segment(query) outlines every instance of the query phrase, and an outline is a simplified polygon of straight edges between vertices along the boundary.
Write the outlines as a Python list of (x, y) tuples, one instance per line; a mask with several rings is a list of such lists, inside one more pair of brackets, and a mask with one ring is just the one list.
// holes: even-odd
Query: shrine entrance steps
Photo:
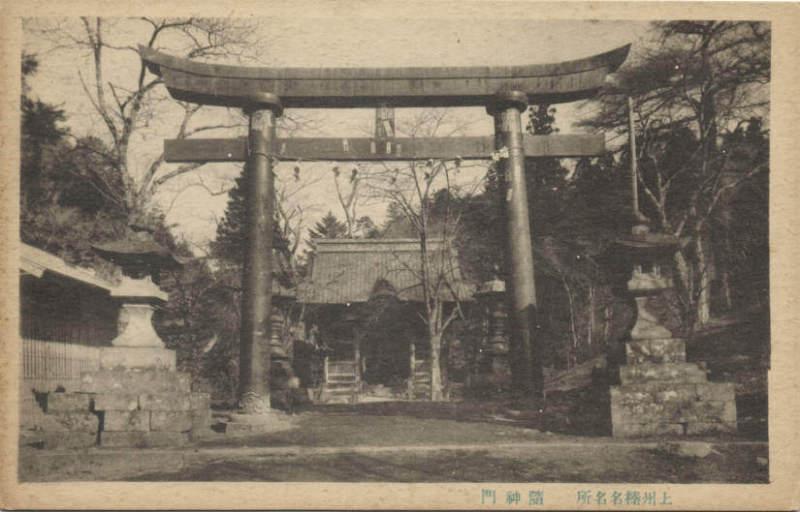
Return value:
[(320, 397), (320, 401), (324, 403), (356, 403), (358, 399), (359, 389), (356, 361), (341, 360), (337, 361), (325, 361), (325, 372), (322, 390)]
[[(363, 387), (358, 378), (356, 361), (340, 360), (326, 362), (325, 377), (319, 399), (320, 403), (335, 404), (346, 404), (359, 402), (364, 393)], [(431, 399), (431, 366), (430, 359), (415, 359), (414, 364), (414, 371), (408, 382), (408, 392), (405, 399), (426, 401)], [(402, 393), (398, 398), (403, 399)]]
[(414, 369), (412, 385), (413, 386), (410, 392), (410, 400), (431, 400), (431, 364), (430, 359), (418, 359), (414, 361)]

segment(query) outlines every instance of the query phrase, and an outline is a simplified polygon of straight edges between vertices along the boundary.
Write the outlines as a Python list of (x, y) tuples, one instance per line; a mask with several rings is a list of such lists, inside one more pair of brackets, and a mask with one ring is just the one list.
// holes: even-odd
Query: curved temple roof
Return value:
[(400, 107), (429, 106), (486, 106), (497, 92), (512, 90), (525, 91), (531, 103), (560, 103), (592, 97), (603, 84), (608, 74), (613, 72), (623, 63), (629, 52), (630, 44), (607, 52), (586, 58), (557, 63), (519, 66), (368, 68), (333, 68), (249, 67), (202, 63), (169, 55), (147, 47), (140, 46), (141, 57), (150, 71), (162, 77), (172, 96), (180, 100), (211, 105), (241, 107), (246, 106), (248, 97), (256, 93), (271, 93), (280, 97), (284, 107), (291, 108), (373, 107), (383, 104)]

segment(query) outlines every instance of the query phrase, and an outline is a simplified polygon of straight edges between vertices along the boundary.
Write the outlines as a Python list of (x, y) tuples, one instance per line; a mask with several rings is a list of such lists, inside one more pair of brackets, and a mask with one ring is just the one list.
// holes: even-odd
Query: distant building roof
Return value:
[[(334, 240), (315, 240), (316, 249), (309, 278), (299, 287), (298, 297), (301, 302), (323, 304), (341, 304), (367, 301), (372, 297), (389, 293), (404, 301), (422, 301), (423, 295), (420, 275), (421, 265), (421, 252), (419, 239), (332, 239)], [(440, 295), (444, 300), (451, 301), (456, 297), (460, 300), (471, 300), (474, 286), (463, 279), (455, 249), (450, 247), (448, 254), (443, 254), (447, 247), (441, 239), (427, 240), (431, 271), (429, 275), (442, 277), (443, 284), (440, 288)]]
[(86, 284), (94, 286), (105, 290), (109, 292), (116, 288), (116, 284), (100, 277), (92, 270), (85, 268), (77, 267), (69, 264), (62, 259), (50, 253), (21, 242), (20, 259), (20, 270), (36, 277), (42, 277), (46, 271)]

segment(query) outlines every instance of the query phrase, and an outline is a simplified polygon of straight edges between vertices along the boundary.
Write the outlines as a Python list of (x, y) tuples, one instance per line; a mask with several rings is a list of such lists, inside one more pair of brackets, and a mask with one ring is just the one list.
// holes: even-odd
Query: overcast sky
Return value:
[[(588, 56), (634, 42), (634, 53), (646, 35), (647, 23), (626, 21), (541, 21), (487, 18), (480, 19), (437, 18), (427, 19), (395, 17), (391, 19), (337, 18), (318, 19), (303, 17), (260, 19), (257, 37), (262, 43), (254, 64), (307, 67), (376, 66), (386, 67), (413, 66), (506, 65), (554, 62)], [(33, 94), (45, 101), (61, 105), (67, 113), (69, 125), (74, 134), (107, 137), (81, 87), (80, 76), (92, 76), (88, 52), (69, 47), (53, 50), (52, 33), (40, 33), (35, 29), (42, 26), (34, 20), (25, 24), (25, 49), (39, 54), (39, 72), (31, 82)], [(212, 196), (202, 187), (185, 185), (201, 182), (213, 190), (224, 188), (238, 173), (236, 166), (221, 164), (204, 166), (197, 174), (172, 183), (159, 194), (158, 200), (178, 234), (200, 245), (212, 238), (216, 230), (215, 219), (222, 217), (227, 199), (226, 195)], [(362, 110), (305, 110), (302, 115), (314, 119), (314, 131), (299, 135), (364, 136), (371, 128), (374, 111)], [(310, 226), (330, 209), (340, 217), (330, 170), (334, 164), (303, 165), (302, 176), (321, 175), (317, 184), (307, 188), (293, 199), (307, 212), (306, 224)], [(166, 106), (159, 110), (160, 115), (133, 145), (136, 168), (143, 169), (160, 152), (162, 139), (174, 133), (179, 121), (178, 112)], [(138, 71), (138, 56), (132, 52), (113, 52), (103, 66), (108, 80), (121, 84), (132, 83)], [(117, 19), (108, 31), (107, 38), (114, 44), (139, 44), (146, 38), (147, 25), (135, 20)], [(453, 109), (453, 120), (469, 134), (491, 134), (493, 124), (483, 109)], [(582, 113), (575, 104), (558, 106), (557, 125), (562, 133), (576, 132), (571, 123)], [(210, 108), (197, 119), (198, 123), (224, 123), (236, 119), (236, 114), (217, 108)], [(384, 218), (385, 205), (376, 203), (365, 207), (359, 214), (369, 215), (379, 224)], [(398, 124), (413, 115), (414, 109), (397, 109)], [(289, 176), (294, 164), (279, 165), (279, 176)], [(75, 19), (65, 21), (65, 28), (79, 30), (80, 26)], [(234, 136), (242, 133), (234, 131), (212, 133), (206, 136)]]

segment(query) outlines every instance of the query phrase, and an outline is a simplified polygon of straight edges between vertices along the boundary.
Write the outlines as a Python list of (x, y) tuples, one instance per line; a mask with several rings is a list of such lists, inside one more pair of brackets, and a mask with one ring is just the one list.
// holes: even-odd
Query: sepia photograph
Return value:
[(770, 203), (773, 23), (720, 9), (717, 16), (537, 19), (502, 15), (502, 6), (487, 7), (483, 19), (390, 13), (380, 17), (328, 17), (285, 6), (274, 14), (209, 16), (115, 15), (21, 15), (18, 21), (19, 140), (12, 194), (18, 269), (6, 269), (20, 291), (14, 308), (17, 369), (11, 386), (18, 415), (15, 469), (18, 484), (101, 482), (477, 484), (460, 503), (469, 508), (537, 509), (557, 506), (546, 484), (578, 484), (558, 506), (593, 509), (680, 507), (676, 484), (769, 484), (774, 481), (771, 379), (774, 324), (771, 275), (775, 213)]

